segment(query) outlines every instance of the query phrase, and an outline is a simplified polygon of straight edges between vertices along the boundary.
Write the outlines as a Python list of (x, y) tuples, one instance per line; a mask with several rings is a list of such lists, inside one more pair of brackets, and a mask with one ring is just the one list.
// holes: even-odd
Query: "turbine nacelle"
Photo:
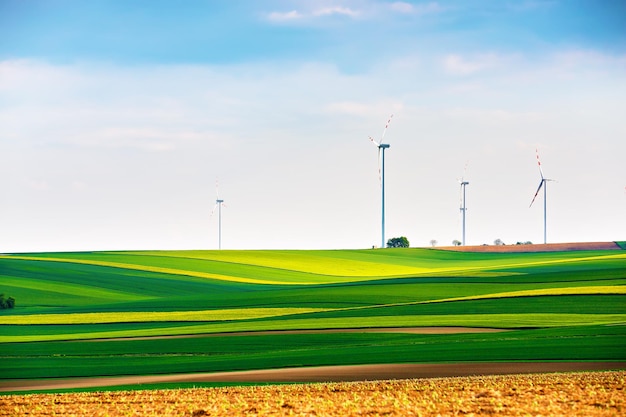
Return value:
[(370, 136), (369, 138), (372, 143), (377, 147), (380, 149), (387, 149), (391, 146), (388, 144), (380, 143), (375, 140), (375, 139)]

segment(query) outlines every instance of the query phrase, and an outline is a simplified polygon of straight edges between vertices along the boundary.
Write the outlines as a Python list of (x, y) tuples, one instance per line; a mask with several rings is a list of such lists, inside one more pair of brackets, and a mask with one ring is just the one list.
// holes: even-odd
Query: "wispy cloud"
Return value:
[(421, 15), (444, 12), (446, 8), (436, 1), (425, 3), (415, 4), (402, 1), (397, 1), (390, 4), (381, 5), (376, 3), (362, 3), (360, 8), (345, 6), (327, 6), (308, 9), (304, 8), (296, 10), (286, 11), (274, 11), (266, 14), (268, 20), (277, 23), (291, 22), (327, 18), (332, 16), (345, 17), (354, 19), (361, 18), (374, 18), (389, 12), (410, 15)]
[(81, 131), (78, 135), (71, 137), (65, 139), (66, 143), (81, 147), (110, 149), (121, 148), (152, 152), (165, 152), (175, 150), (183, 142), (205, 139), (207, 135), (200, 132), (180, 130), (168, 130), (161, 128), (136, 126), (130, 127), (106, 127), (96, 126), (90, 130)]
[(374, 103), (366, 101), (361, 102), (351, 101), (343, 101), (333, 102), (327, 105), (327, 110), (332, 113), (345, 114), (345, 115), (354, 116), (371, 119), (379, 118), (383, 115), (385, 115), (390, 112), (396, 114), (402, 111), (404, 107), (403, 103), (397, 100), (382, 100), (384, 101)]
[(302, 18), (303, 16), (301, 13), (295, 10), (285, 12), (270, 12), (267, 16), (268, 20), (276, 22), (283, 22), (297, 20)]
[(450, 54), (444, 57), (442, 65), (447, 74), (459, 76), (464, 76), (473, 74), (494, 68), (503, 62), (504, 58), (494, 53), (489, 53), (476, 56), (469, 58), (456, 54)]
[(594, 66), (611, 66), (624, 69), (626, 66), (626, 54), (615, 56), (608, 55), (597, 51), (584, 49), (571, 49), (557, 52), (554, 56), (555, 63), (561, 66), (568, 67), (574, 67), (583, 66), (587, 67)]
[(347, 7), (342, 7), (337, 6), (333, 7), (327, 7), (315, 10), (311, 14), (314, 16), (342, 15), (352, 17), (356, 17), (360, 15), (360, 12)]
[(342, 16), (352, 18), (356, 18), (363, 14), (362, 12), (349, 7), (339, 6), (329, 6), (325, 7), (312, 8), (307, 10), (275, 11), (273, 11), (267, 14), (267, 19), (272, 22), (278, 23), (289, 22), (304, 20), (319, 19), (332, 16)]
[(399, 1), (391, 4), (390, 7), (392, 11), (405, 14), (420, 14), (438, 13), (444, 11), (445, 8), (437, 2), (421, 3), (416, 5), (405, 2)]

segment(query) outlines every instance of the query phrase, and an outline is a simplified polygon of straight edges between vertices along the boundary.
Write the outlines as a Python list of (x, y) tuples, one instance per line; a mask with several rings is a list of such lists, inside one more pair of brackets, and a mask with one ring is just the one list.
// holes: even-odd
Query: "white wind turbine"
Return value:
[(462, 214), (462, 245), (465, 246), (466, 244), (466, 209), (467, 211), (466, 204), (466, 187), (469, 183), (464, 179), (467, 168), (467, 162), (466, 164), (462, 178), (458, 180), (460, 185), (460, 210)]
[(534, 202), (543, 185), (544, 195), (544, 244), (548, 243), (547, 242), (547, 182), (555, 180), (545, 178), (542, 170), (538, 152), (538, 149), (536, 149), (536, 156), (539, 169), (541, 177), (541, 180), (537, 190), (533, 198), (529, 207), (530, 208)]
[(221, 251), (221, 237), (222, 233), (221, 218), (221, 211), (224, 200), (219, 198), (219, 188), (217, 180), (216, 183), (216, 203), (211, 213), (211, 217), (212, 217), (216, 209), (218, 210), (218, 247)]
[(381, 248), (385, 248), (385, 149), (387, 149), (391, 146), (388, 144), (384, 144), (383, 141), (388, 127), (394, 114), (391, 114), (386, 124), (382, 134), (379, 142), (370, 136), (369, 138), (371, 142), (375, 144), (378, 148), (379, 179), (381, 184), (382, 206), (382, 227)]

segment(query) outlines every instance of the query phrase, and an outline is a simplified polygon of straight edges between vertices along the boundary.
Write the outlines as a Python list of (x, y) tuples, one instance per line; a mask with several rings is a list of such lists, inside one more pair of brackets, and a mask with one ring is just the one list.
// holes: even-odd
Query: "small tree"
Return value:
[(505, 243), (499, 238), (494, 241), (494, 245), (498, 246), (505, 245)]
[(15, 304), (15, 300), (13, 297), (9, 297), (5, 299), (5, 295), (4, 294), (0, 294), (0, 309), (10, 309), (14, 308)]
[(430, 240), (430, 243), (432, 247), (435, 247), (437, 245), (438, 241), (434, 239)]
[(454, 246), (459, 246), (463, 243), (461, 241), (455, 239), (455, 241), (454, 239), (452, 243), (453, 245)]
[(403, 236), (389, 239), (387, 242), (387, 247), (392, 248), (408, 248), (409, 246), (409, 242), (407, 238)]

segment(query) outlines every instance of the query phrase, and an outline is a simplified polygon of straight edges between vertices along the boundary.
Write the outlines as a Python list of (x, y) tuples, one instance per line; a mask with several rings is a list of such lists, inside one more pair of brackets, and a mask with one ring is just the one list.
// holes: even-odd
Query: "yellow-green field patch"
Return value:
[(450, 298), (425, 301), (418, 302), (417, 304), (444, 302), (477, 300), (488, 299), (522, 297), (543, 296), (578, 295), (626, 295), (626, 286), (585, 286), (583, 287), (551, 288), (516, 291), (471, 296)]
[(162, 322), (225, 321), (245, 320), (328, 311), (328, 309), (316, 308), (244, 308), (242, 309), (233, 309), (190, 311), (148, 312), (108, 312), (61, 314), (48, 314), (16, 315), (0, 317), (0, 324), (15, 325), (49, 325), (122, 323)]
[(45, 261), (71, 263), (89, 265), (109, 267), (150, 272), (211, 279), (235, 282), (257, 284), (280, 285), (287, 285), (292, 284), (299, 285), (314, 284), (314, 282), (300, 282), (278, 281), (263, 279), (256, 279), (198, 271), (192, 270), (161, 267), (146, 265), (96, 260), (89, 260), (70, 258), (41, 257), (25, 256), (6, 256), (2, 255), (0, 258), (15, 259), (38, 261)]

